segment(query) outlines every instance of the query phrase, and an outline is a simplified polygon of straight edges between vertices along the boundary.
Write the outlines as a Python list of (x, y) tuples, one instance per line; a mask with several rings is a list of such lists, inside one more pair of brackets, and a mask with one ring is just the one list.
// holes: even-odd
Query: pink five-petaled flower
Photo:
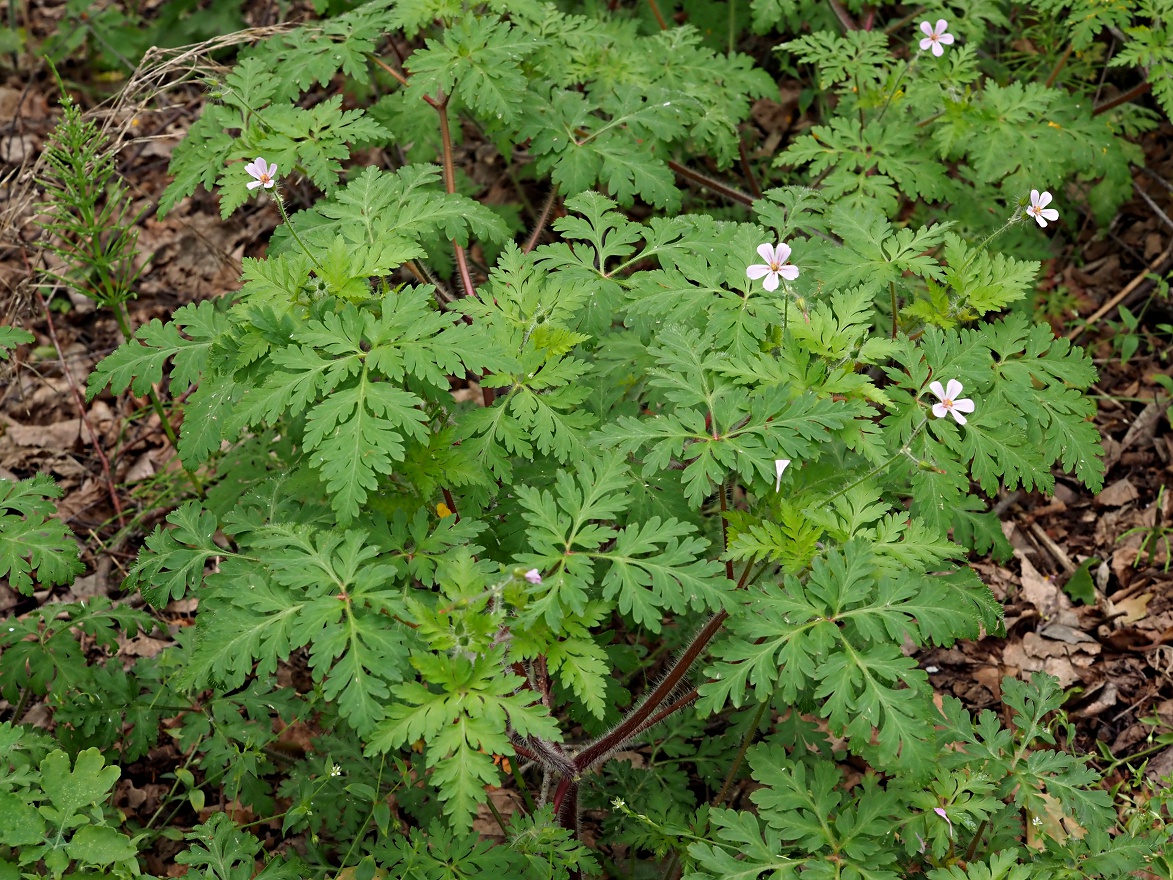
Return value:
[(779, 492), (782, 477), (786, 469), (792, 461), (788, 459), (775, 459), (776, 479), (776, 484), (775, 491)]
[(542, 579), (540, 572), (535, 568), (526, 572), (524, 576), (527, 581), (534, 585), (541, 585)]
[(954, 44), (954, 37), (946, 31), (948, 25), (946, 20), (942, 19), (937, 21), (936, 26), (932, 27), (928, 21), (921, 22), (919, 28), (927, 36), (920, 40), (920, 47), (922, 51), (931, 50), (934, 55), (938, 57), (942, 56), (944, 52), (942, 44), (949, 45)]
[(956, 397), (964, 390), (961, 382), (955, 379), (951, 379), (944, 388), (939, 381), (930, 382), (929, 389), (939, 398), (940, 402), (933, 405), (932, 410), (934, 417), (943, 418), (950, 413), (955, 421), (963, 426), (968, 421), (962, 413), (972, 413), (975, 409), (975, 405), (972, 399)]
[(757, 253), (765, 260), (765, 264), (755, 264), (747, 267), (746, 274), (749, 279), (756, 280), (764, 278), (763, 287), (768, 291), (775, 291), (779, 285), (779, 277), (792, 281), (798, 277), (799, 272), (798, 268), (787, 262), (792, 252), (791, 248), (785, 243), (780, 243), (775, 247), (765, 242), (757, 248)]
[(1031, 204), (1026, 213), (1036, 219), (1040, 227), (1045, 228), (1048, 221), (1056, 221), (1059, 215), (1057, 210), (1045, 207), (1052, 201), (1052, 195), (1048, 192), (1041, 193), (1037, 190), (1032, 190), (1030, 196)]
[(276, 162), (268, 166), (262, 157), (257, 157), (254, 161), (245, 166), (246, 172), (255, 179), (247, 184), (247, 189), (252, 190), (258, 187), (270, 188), (274, 186), (277, 169)]

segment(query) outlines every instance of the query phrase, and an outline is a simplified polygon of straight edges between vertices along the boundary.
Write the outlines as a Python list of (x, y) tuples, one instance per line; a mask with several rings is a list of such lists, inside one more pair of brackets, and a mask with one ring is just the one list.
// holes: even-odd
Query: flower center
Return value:
[(949, 409), (953, 408), (955, 402), (951, 398), (946, 397), (942, 401), (943, 406)]
[(769, 265), (772, 272), (779, 272), (781, 268), (781, 264), (776, 261), (771, 261)]
[(929, 35), (929, 39), (935, 42), (939, 40), (939, 36), (938, 34), (934, 32)]

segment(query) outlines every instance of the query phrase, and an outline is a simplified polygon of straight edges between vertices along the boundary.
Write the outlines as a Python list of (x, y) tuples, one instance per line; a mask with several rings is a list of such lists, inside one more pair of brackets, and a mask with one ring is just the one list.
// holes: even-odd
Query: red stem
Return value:
[(1096, 107), (1093, 112), (1093, 116), (1099, 115), (1112, 109), (1122, 104), (1127, 103), (1148, 92), (1152, 87), (1150, 82), (1146, 80), (1138, 85), (1116, 97)]
[(573, 764), (579, 773), (588, 769), (624, 742), (639, 732), (661, 703), (673, 692), (692, 665), (721, 627), (728, 615), (727, 611), (721, 610), (711, 618), (693, 639), (666, 676), (654, 689), (646, 700), (609, 733), (585, 748), (574, 757)]

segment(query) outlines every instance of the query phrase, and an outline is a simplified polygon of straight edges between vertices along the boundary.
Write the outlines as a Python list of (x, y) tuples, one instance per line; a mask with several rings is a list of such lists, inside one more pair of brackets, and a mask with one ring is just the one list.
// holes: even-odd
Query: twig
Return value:
[(1138, 184), (1134, 179), (1134, 189), (1162, 221), (1173, 231), (1173, 221)]
[(1037, 522), (1033, 520), (1029, 522), (1028, 528), (1037, 540), (1042, 543), (1050, 554), (1069, 576), (1078, 568), (1068, 555), (1046, 532)]
[(59, 359), (82, 423), (88, 433), (91, 444), (100, 462), (111, 500), (115, 510), (120, 528), (125, 528), (126, 524), (120, 499), (112, 478), (109, 461), (100, 444), (97, 433), (90, 422), (88, 413), (72, 372), (64, 355), (57, 336), (49, 308), (40, 289), (35, 287), (36, 296), (45, 316), (49, 334)]
[(1120, 304), (1135, 290), (1143, 283), (1150, 274), (1159, 273), (1168, 259), (1173, 253), (1173, 238), (1170, 243), (1161, 254), (1157, 257), (1140, 273), (1135, 277), (1118, 293), (1102, 306), (1082, 324), (1068, 333), (1066, 338), (1070, 341), (1076, 340), (1086, 330), (1092, 325), (1096, 323)]

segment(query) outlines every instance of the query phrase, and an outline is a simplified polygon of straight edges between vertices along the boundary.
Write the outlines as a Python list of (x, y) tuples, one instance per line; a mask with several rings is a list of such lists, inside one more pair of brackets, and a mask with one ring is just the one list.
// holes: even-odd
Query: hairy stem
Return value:
[[(148, 398), (153, 409), (160, 421), (162, 429), (167, 437), (176, 455), (178, 455), (178, 439), (175, 431), (169, 420), (153, 384), (148, 390)], [(128, 342), (133, 336), (124, 304), (119, 302), (112, 302), (111, 307), (120, 330), (123, 336)], [(200, 480), (192, 470), (183, 465), (185, 473), (201, 500), (207, 496)]]
[(897, 296), (895, 282), (890, 280), (889, 285), (892, 317), (891, 324), (891, 338), (896, 339), (898, 332), (898, 309)]
[(743, 739), (739, 750), (716, 799), (713, 807), (719, 807), (723, 806), (746, 754), (757, 732), (758, 727), (769, 704), (768, 700), (760, 704)]
[(668, 30), (668, 25), (655, 0), (648, 0), (648, 4), (661, 30)]
[(1099, 115), (1112, 109), (1122, 104), (1127, 103), (1143, 95), (1152, 89), (1152, 83), (1146, 80), (1133, 88), (1098, 106), (1093, 111), (1093, 116)]
[(721, 195), (730, 200), (748, 207), (752, 205), (754, 201), (753, 197), (710, 177), (672, 160), (668, 160), (667, 163), (670, 169), (682, 177), (699, 184)]
[(1059, 74), (1065, 66), (1073, 50), (1073, 44), (1069, 41), (1064, 51), (1057, 61), (1046, 81), (1044, 85), (1048, 88), (1052, 87)]
[(665, 677), (653, 690), (647, 699), (616, 726), (613, 730), (585, 748), (574, 757), (573, 764), (579, 773), (588, 769), (642, 729), (644, 724), (653, 714), (657, 708), (675, 689), (696, 660), (719, 630), (728, 616), (728, 612), (723, 609), (714, 615), (696, 635)]

